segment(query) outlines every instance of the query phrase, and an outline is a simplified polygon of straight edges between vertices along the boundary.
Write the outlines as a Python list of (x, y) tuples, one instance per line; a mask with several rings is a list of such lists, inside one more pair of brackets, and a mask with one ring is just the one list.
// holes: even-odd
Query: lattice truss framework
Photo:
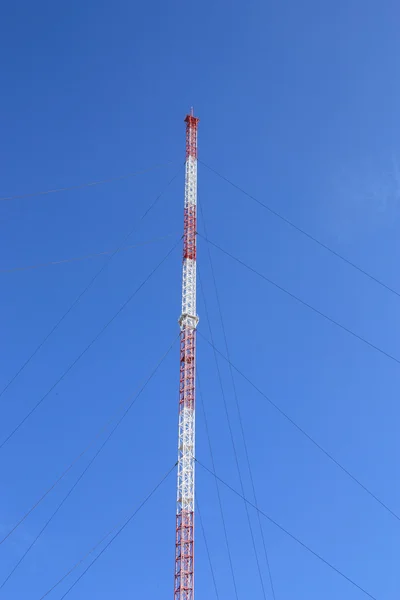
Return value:
[(195, 476), (195, 391), (196, 369), (196, 329), (198, 321), (196, 309), (196, 230), (197, 208), (197, 136), (198, 120), (192, 113), (186, 117), (186, 144), (184, 222), (182, 285), (182, 313), (179, 321), (181, 329), (180, 340), (180, 367), (179, 412), (178, 473), (177, 498), (175, 576), (174, 600), (194, 600), (194, 510)]

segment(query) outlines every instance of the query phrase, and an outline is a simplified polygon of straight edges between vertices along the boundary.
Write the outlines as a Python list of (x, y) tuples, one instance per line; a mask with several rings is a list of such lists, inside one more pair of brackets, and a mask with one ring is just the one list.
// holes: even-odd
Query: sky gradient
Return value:
[[(400, 135), (400, 10), (395, 0), (271, 1), (181, 3), (156, 0), (145, 3), (76, 1), (66, 4), (23, 1), (4, 5), (0, 22), (1, 68), (0, 127), (1, 199), (152, 170), (107, 183), (52, 194), (0, 201), (0, 269), (34, 265), (149, 242), (116, 254), (24, 271), (2, 272), (0, 392), (104, 264), (104, 270), (51, 337), (0, 398), (0, 444), (55, 383), (174, 246), (174, 251), (0, 451), (0, 531), (3, 537), (84, 448), (121, 405), (146, 380), (179, 332), (184, 155), (184, 117), (192, 105), (199, 118), (199, 174), (200, 232), (278, 284), (400, 360), (400, 300), (275, 217), (207, 168), (212, 168), (399, 292)], [(211, 254), (232, 362), (300, 426), (396, 513), (400, 515), (398, 364), (333, 325), (211, 247)], [(400, 523), (336, 467), (237, 374), (235, 380), (259, 507), (379, 600), (398, 598)], [(0, 591), (0, 600), (38, 600), (112, 527), (138, 506), (176, 461), (179, 360), (176, 342), (146, 389), (23, 562)], [(70, 600), (122, 598), (173, 598), (176, 476), (174, 472), (69, 594)], [(264, 519), (263, 523), (276, 599), (360, 600), (366, 596)], [(240, 487), (213, 351), (199, 335), (198, 371), (217, 473), (238, 491)], [(240, 600), (263, 600), (243, 502), (221, 486), (221, 497)], [(0, 549), (0, 586), (105, 439), (104, 434)], [(198, 466), (197, 493), (220, 600), (235, 599), (214, 480)], [(198, 296), (199, 332), (210, 340), (207, 313), (217, 348), (226, 351), (206, 242), (199, 238), (198, 260), (202, 284)], [(228, 364), (218, 361), (247, 496), (253, 498)], [(216, 598), (202, 531), (197, 521), (196, 598)], [(197, 456), (208, 468), (212, 465), (202, 407), (197, 411)], [(256, 515), (250, 511), (267, 597), (272, 598)], [(47, 597), (59, 600), (84, 569), (86, 562)], [(154, 208), (142, 217), (162, 192)]]

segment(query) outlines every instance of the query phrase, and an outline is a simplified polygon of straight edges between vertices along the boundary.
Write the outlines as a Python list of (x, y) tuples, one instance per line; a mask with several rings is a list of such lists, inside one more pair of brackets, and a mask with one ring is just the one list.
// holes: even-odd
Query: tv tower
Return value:
[(196, 230), (197, 208), (197, 132), (199, 119), (195, 117), (191, 108), (191, 113), (186, 116), (186, 151), (185, 174), (184, 217), (182, 287), (182, 311), (179, 321), (181, 330), (180, 337), (180, 373), (179, 396), (179, 425), (177, 498), (175, 573), (174, 600), (194, 600), (194, 527), (195, 489), (195, 393), (196, 371), (196, 329), (199, 320), (196, 311)]

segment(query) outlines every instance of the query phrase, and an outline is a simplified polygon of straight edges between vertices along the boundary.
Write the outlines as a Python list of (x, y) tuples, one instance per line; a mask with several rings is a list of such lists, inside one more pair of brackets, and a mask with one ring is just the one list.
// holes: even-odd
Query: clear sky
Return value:
[[(151, 172), (101, 185), (54, 194), (0, 202), (0, 270), (58, 260), (115, 249), (134, 226), (136, 230), (125, 244), (152, 243), (120, 252), (0, 399), (0, 433), (2, 441), (40, 400), (179, 239), (182, 227), (184, 138), (184, 116), (193, 104), (200, 119), (199, 154), (203, 161), (399, 292), (400, 156), (400, 10), (395, 0), (320, 0), (164, 2), (23, 1), (4, 4), (0, 21), (1, 67), (0, 106), (1, 198), (110, 178), (161, 165)], [(400, 513), (399, 452), (399, 400), (400, 366), (289, 298), (214, 249), (212, 255), (232, 361), (319, 443), (395, 512)], [(0, 452), (0, 531), (4, 536), (89, 442), (122, 402), (142, 384), (179, 332), (181, 253), (179, 246)], [(246, 381), (235, 376), (259, 505), (271, 517), (380, 600), (398, 599), (400, 524), (277, 413)], [(176, 344), (136, 404), (0, 593), (5, 600), (37, 600), (116, 523), (130, 514), (175, 463), (177, 451), (178, 348)], [(200, 165), (199, 194), (210, 238), (293, 293), (399, 359), (400, 299), (315, 245)], [(174, 585), (175, 472), (68, 595), (71, 600), (122, 598), (171, 599)], [(107, 260), (105, 256), (25, 271), (1, 272), (0, 385), (2, 389)], [(277, 600), (361, 600), (365, 596), (266, 520), (262, 520)], [(199, 372), (217, 473), (236, 489), (240, 489), (213, 353), (199, 336)], [(225, 488), (220, 490), (240, 600), (263, 600), (243, 503)], [(100, 439), (14, 534), (0, 546), (0, 586), (95, 453)], [(214, 481), (197, 467), (197, 491), (220, 600), (235, 600)], [(216, 346), (225, 349), (205, 241), (200, 240), (198, 259)], [(221, 361), (221, 374), (247, 496), (252, 496), (229, 371)], [(202, 534), (197, 527), (196, 598), (216, 598)], [(198, 410), (197, 457), (209, 467), (211, 463), (202, 410)], [(254, 511), (250, 511), (268, 598), (272, 599)], [(58, 600), (83, 570), (85, 562), (47, 598)], [(204, 298), (199, 292), (200, 332), (209, 338)], [(139, 223), (140, 217), (161, 191), (166, 191), (152, 212)]]

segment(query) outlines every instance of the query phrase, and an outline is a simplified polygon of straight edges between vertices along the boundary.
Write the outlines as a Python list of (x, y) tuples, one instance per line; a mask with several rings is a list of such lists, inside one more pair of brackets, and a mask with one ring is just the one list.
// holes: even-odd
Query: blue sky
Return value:
[[(2, 66), (0, 108), (1, 198), (114, 177), (159, 164), (156, 170), (123, 180), (57, 194), (0, 202), (0, 270), (114, 249), (134, 226), (130, 244), (157, 239), (148, 245), (124, 251), (115, 257), (50, 339), (0, 399), (0, 433), (3, 440), (68, 367), (177, 241), (182, 229), (184, 116), (192, 104), (200, 119), (199, 156), (205, 162), (398, 291), (400, 168), (399, 7), (394, 1), (272, 1), (180, 3), (74, 2), (67, 4), (23, 1), (3, 7), (0, 29)], [(213, 249), (212, 254), (232, 361), (318, 442), (396, 512), (400, 512), (398, 405), (399, 366), (325, 321)], [(177, 249), (1, 451), (0, 531), (5, 534), (80, 452), (115, 411), (149, 374), (178, 334), (181, 250)], [(400, 584), (396, 556), (400, 541), (400, 525), (273, 410), (240, 376), (235, 379), (260, 508), (377, 598), (395, 599)], [(0, 598), (37, 600), (118, 521), (142, 501), (176, 461), (178, 352), (176, 345), (126, 419), (0, 594)], [(200, 165), (199, 192), (210, 238), (287, 289), (388, 352), (400, 358), (400, 300), (291, 229)], [(175, 473), (68, 595), (72, 599), (146, 596), (150, 600), (173, 594)], [(102, 257), (29, 271), (2, 273), (0, 387), (6, 384), (107, 259)], [(268, 522), (263, 523), (277, 599), (362, 599), (362, 594)], [(240, 489), (213, 354), (199, 337), (198, 366), (216, 466), (221, 478)], [(220, 489), (240, 599), (262, 599), (243, 502), (224, 489)], [(198, 468), (197, 491), (221, 600), (234, 597), (214, 481)], [(0, 585), (96, 451), (94, 447), (0, 549)], [(200, 239), (198, 257), (215, 343), (225, 349), (206, 246)], [(246, 491), (252, 496), (229, 370), (222, 360), (220, 368)], [(216, 597), (200, 527), (196, 530), (196, 592), (199, 599)], [(211, 463), (202, 410), (198, 410), (197, 455), (208, 467)], [(267, 592), (271, 598), (255, 515), (251, 511)], [(209, 336), (203, 295), (199, 294), (200, 331)], [(48, 597), (58, 599), (81, 572), (81, 568)], [(139, 223), (140, 217), (161, 191), (165, 192), (152, 213)]]

